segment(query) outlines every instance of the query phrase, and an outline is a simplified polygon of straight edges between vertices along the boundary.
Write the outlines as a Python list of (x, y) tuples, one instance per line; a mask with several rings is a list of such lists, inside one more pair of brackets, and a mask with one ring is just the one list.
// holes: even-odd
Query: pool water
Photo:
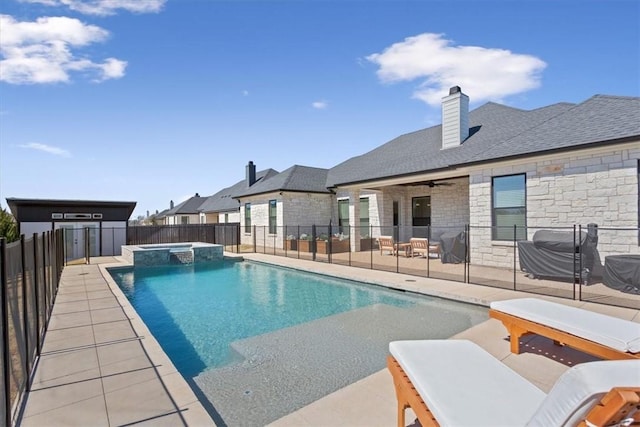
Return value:
[(238, 360), (238, 356), (230, 347), (231, 342), (377, 303), (405, 307), (413, 303), (400, 294), (357, 284), (348, 281), (247, 262), (223, 262), (197, 266), (174, 266), (133, 269), (113, 272), (114, 278), (134, 307), (181, 373), (192, 377), (207, 368), (220, 367)]
[(140, 316), (183, 376), (211, 402), (214, 419), (218, 425), (264, 425), (323, 396), (384, 368), (389, 340), (405, 339), (447, 338), (488, 318), (486, 308), (396, 291), (381, 287), (252, 262), (226, 260), (221, 262), (185, 266), (115, 269), (109, 271)]

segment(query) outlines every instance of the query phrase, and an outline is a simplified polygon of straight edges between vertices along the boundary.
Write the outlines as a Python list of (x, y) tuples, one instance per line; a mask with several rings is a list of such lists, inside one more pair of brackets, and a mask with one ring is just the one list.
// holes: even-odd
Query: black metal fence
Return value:
[(126, 245), (132, 245), (191, 242), (199, 242), (221, 244), (225, 246), (225, 250), (235, 252), (239, 252), (240, 234), (240, 227), (238, 223), (226, 223), (222, 224), (200, 224), (178, 225), (136, 226), (128, 227), (127, 234)]
[(50, 318), (64, 263), (63, 252), (64, 251), (62, 229), (54, 232), (35, 233), (30, 238), (23, 235), (19, 241), (7, 244), (4, 238), (0, 239), (0, 321), (2, 326), (1, 377), (3, 386), (0, 392), (0, 413), (3, 425), (12, 425), (25, 392), (30, 390), (33, 371), (41, 350), (43, 336)]
[[(619, 306), (640, 309), (640, 278), (620, 277), (612, 270), (613, 260), (640, 264), (640, 248), (638, 244), (639, 228), (605, 228), (592, 225), (576, 225), (572, 227), (552, 227), (536, 228), (463, 226), (459, 227), (401, 227), (341, 227), (332, 225), (278, 226), (273, 234), (268, 227), (254, 226), (249, 234), (243, 229), (241, 233), (241, 251), (261, 253), (448, 280)], [(427, 240), (426, 250), (416, 251), (411, 240)]]

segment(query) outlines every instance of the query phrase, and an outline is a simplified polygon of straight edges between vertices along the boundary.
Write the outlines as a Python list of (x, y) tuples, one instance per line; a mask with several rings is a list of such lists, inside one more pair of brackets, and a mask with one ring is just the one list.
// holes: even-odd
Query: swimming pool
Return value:
[(434, 298), (422, 297), (374, 286), (250, 262), (225, 261), (198, 265), (109, 270), (150, 330), (181, 373), (212, 404), (209, 408), (218, 424), (239, 425), (265, 425), (323, 396), (384, 368), (388, 342), (396, 339), (447, 338), (488, 318), (486, 308)]

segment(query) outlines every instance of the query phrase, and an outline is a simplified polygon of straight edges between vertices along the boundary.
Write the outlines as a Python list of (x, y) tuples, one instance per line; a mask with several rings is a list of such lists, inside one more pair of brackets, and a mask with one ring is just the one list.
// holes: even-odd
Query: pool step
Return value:
[(169, 260), (170, 264), (192, 264), (194, 261), (193, 250), (187, 250), (189, 251), (170, 252), (169, 256)]

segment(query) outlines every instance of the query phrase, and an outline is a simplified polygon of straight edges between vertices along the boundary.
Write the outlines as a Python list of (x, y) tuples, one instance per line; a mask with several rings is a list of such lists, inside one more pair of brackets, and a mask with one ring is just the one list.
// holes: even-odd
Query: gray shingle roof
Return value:
[(459, 147), (441, 150), (441, 125), (403, 135), (365, 154), (350, 159), (330, 169), (326, 186), (331, 187), (346, 184), (446, 169), (470, 163), (496, 160), (502, 158), (531, 154), (635, 136), (640, 136), (640, 98), (597, 95), (580, 104), (560, 103), (529, 111), (514, 108), (494, 103), (487, 103), (469, 113), (470, 136)]
[(198, 209), (207, 198), (196, 195), (177, 205), (172, 209), (168, 210), (164, 215), (167, 216), (182, 214), (197, 214), (199, 213)]
[[(236, 195), (248, 189), (246, 179), (243, 179), (235, 184), (222, 190), (207, 198), (205, 202), (200, 206), (199, 211), (204, 212), (220, 212), (232, 210), (237, 210), (239, 206), (238, 201), (232, 198)], [(273, 169), (267, 169), (256, 173), (256, 182), (254, 186), (263, 180), (265, 180), (277, 175), (279, 172)]]
[(234, 195), (233, 197), (242, 197), (279, 191), (287, 191), (311, 193), (330, 193), (326, 186), (328, 169), (326, 169), (297, 165), (295, 165), (276, 175), (264, 180), (258, 182), (249, 188)]

